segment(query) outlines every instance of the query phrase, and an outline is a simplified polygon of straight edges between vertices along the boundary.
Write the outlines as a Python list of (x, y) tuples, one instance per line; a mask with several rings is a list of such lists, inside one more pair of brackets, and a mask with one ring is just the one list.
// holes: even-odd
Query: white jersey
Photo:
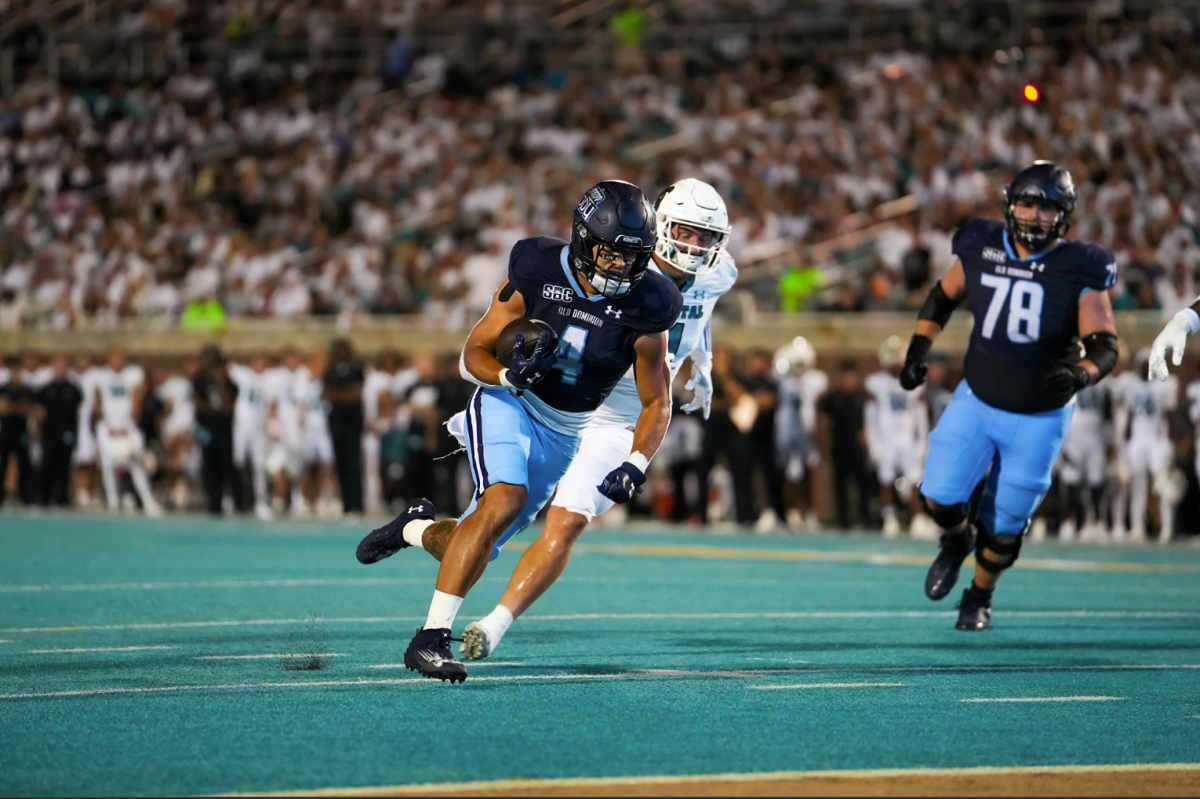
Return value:
[(181, 374), (166, 379), (157, 390), (160, 398), (163, 402), (169, 405), (169, 413), (163, 424), (164, 434), (169, 434), (193, 429), (195, 419), (192, 382)]
[[(695, 352), (706, 353), (711, 351), (711, 320), (717, 300), (732, 288), (737, 278), (737, 270), (733, 257), (723, 250), (714, 269), (707, 273), (695, 276), (682, 288), (683, 307), (676, 323), (668, 332), (667, 363), (673, 381), (687, 357)], [(632, 366), (598, 410), (594, 419), (598, 423), (634, 427), (641, 412), (641, 402), (637, 392)], [(650, 268), (658, 268), (652, 259)]]
[(1146, 438), (1166, 439), (1168, 435), (1166, 414), (1177, 407), (1178, 381), (1173, 375), (1165, 381), (1148, 381), (1137, 379), (1130, 382), (1122, 400), (1129, 412), (1129, 439)]
[(1189, 418), (1194, 425), (1200, 425), (1200, 379), (1189, 384), (1186, 389), (1186, 395), (1188, 404)]
[(34, 390), (39, 390), (54, 379), (54, 375), (52, 367), (48, 366), (43, 366), (33, 370), (24, 370), (22, 373), (22, 379), (24, 384)]
[(363, 386), (363, 404), (365, 429), (371, 430), (379, 418), (380, 408), (379, 398), (381, 393), (385, 391), (391, 393), (394, 376), (380, 370), (370, 370), (365, 374)]
[(878, 458), (880, 453), (897, 449), (924, 448), (928, 431), (928, 420), (923, 403), (923, 386), (911, 391), (905, 391), (901, 386), (898, 378), (886, 371), (879, 371), (869, 376), (865, 381), (864, 386), (870, 397), (866, 410), (865, 431), (874, 457)]
[(1111, 386), (1106, 381), (1086, 387), (1075, 395), (1075, 406), (1068, 435), (1073, 436), (1083, 436), (1102, 444), (1104, 439), (1104, 422), (1105, 410), (1109, 398)]
[(265, 432), (268, 404), (267, 384), (266, 372), (260, 373), (244, 365), (232, 364), (229, 369), (229, 375), (238, 388), (238, 394), (234, 410), (234, 420), (236, 425), (242, 425), (247, 429)]
[(99, 370), (96, 376), (96, 387), (101, 403), (102, 420), (112, 430), (123, 430), (134, 426), (133, 407), (135, 390), (144, 383), (144, 373), (141, 367), (132, 364), (126, 366), (118, 373), (107, 367)]

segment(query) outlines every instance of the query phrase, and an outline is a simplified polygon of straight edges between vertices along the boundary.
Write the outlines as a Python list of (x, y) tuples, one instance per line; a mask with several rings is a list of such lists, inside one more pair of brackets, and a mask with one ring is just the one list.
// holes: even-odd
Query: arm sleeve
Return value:
[(705, 326), (697, 346), (687, 354), (687, 357), (691, 357), (694, 365), (698, 367), (707, 366), (711, 365), (712, 344), (711, 329), (711, 318), (705, 325)]

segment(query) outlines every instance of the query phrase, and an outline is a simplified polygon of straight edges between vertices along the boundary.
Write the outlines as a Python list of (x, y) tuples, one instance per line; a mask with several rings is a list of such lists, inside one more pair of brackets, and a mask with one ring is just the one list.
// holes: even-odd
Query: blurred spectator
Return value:
[(8, 373), (7, 382), (0, 387), (0, 506), (5, 499), (8, 470), (10, 459), (15, 460), (17, 475), (17, 495), (22, 504), (31, 505), (35, 500), (35, 479), (31, 457), (30, 421), (36, 407), (34, 390), (24, 382), (21, 357), (11, 355), (4, 361)]
[(363, 481), (363, 437), (364, 425), (363, 392), (365, 377), (363, 363), (356, 358), (351, 341), (341, 339), (331, 344), (329, 364), (322, 378), (322, 398), (328, 405), (328, 428), (333, 447), (336, 471), (344, 513), (364, 513)]
[(874, 520), (869, 510), (871, 501), (875, 493), (873, 476), (869, 467), (864, 428), (864, 409), (869, 397), (863, 387), (863, 379), (855, 362), (845, 361), (841, 365), (835, 386), (820, 401), (820, 410), (828, 419), (828, 425), (838, 526), (846, 530), (852, 526), (851, 507), (851, 491), (855, 494), (853, 503), (859, 523), (865, 526), (873, 526)]
[(42, 408), (41, 419), (42, 462), (40, 476), (41, 502), (45, 507), (52, 503), (61, 507), (69, 506), (72, 500), (70, 492), (72, 458), (78, 438), (79, 410), (84, 398), (81, 388), (70, 378), (68, 360), (65, 355), (56, 355), (52, 360), (53, 378), (37, 392), (37, 401)]
[(239, 390), (229, 374), (227, 358), (216, 346), (209, 346), (201, 353), (201, 365), (192, 382), (192, 392), (195, 410), (196, 437), (202, 448), (202, 475), (209, 513), (215, 515), (222, 514), (225, 489), (229, 489), (231, 498), (237, 492), (235, 467), (233, 461), (233, 414)]

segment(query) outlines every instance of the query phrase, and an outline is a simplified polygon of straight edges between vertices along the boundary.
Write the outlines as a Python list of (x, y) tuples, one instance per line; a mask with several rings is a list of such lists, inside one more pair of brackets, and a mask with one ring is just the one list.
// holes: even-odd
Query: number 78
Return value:
[(980, 276), (981, 284), (994, 291), (983, 321), (982, 337), (991, 340), (1006, 299), (1010, 299), (1007, 327), (1007, 337), (1011, 342), (1023, 344), (1036, 342), (1040, 336), (1040, 318), (1043, 306), (1044, 290), (1040, 283), (1019, 279), (1015, 283), (1009, 278), (996, 275), (986, 274)]

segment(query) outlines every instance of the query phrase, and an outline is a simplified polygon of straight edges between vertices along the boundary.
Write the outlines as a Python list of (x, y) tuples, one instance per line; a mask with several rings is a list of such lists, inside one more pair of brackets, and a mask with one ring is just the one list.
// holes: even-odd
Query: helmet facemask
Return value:
[(656, 254), (673, 267), (685, 273), (696, 275), (703, 275), (715, 269), (718, 259), (727, 239), (727, 231), (703, 226), (689, 221), (680, 221), (660, 212), (658, 216), (659, 226), (659, 236)]
[(591, 237), (585, 226), (580, 225), (577, 233), (586, 244), (583, 248), (572, 247), (572, 265), (581, 278), (604, 296), (615, 299), (623, 296), (629, 292), (645, 272), (652, 252), (652, 248), (598, 242)]
[[(1036, 253), (1045, 250), (1054, 240), (1064, 237), (1070, 225), (1069, 219), (1070, 211), (1057, 202), (1039, 197), (1030, 197), (1019, 196), (1006, 198), (1006, 225), (1014, 239), (1031, 252)], [(1055, 212), (1053, 220), (1048, 224), (1043, 221), (1041, 213), (1030, 219), (1022, 220), (1017, 218), (1016, 207), (1019, 202), (1042, 209), (1049, 209)]]

